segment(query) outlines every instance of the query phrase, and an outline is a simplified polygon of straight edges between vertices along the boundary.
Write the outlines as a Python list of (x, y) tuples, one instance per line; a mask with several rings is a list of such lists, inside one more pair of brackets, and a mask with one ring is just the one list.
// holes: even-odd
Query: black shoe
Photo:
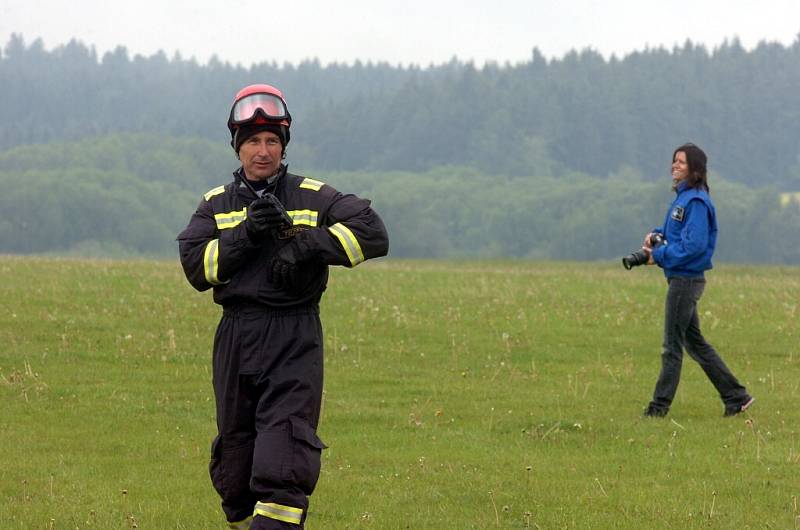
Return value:
[(747, 410), (754, 402), (755, 398), (748, 396), (748, 397), (743, 404), (733, 407), (726, 407), (724, 414), (725, 417), (735, 416), (736, 415)]
[(659, 408), (654, 406), (651, 403), (644, 411), (644, 417), (664, 417), (668, 414), (668, 409)]
[(249, 530), (252, 519), (252, 516), (241, 521), (233, 522), (228, 522), (227, 525), (229, 529), (238, 530)]

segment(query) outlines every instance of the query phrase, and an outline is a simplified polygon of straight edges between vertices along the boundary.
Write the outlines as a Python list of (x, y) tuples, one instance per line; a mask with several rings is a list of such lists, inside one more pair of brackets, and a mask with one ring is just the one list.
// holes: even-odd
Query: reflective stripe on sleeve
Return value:
[(213, 196), (220, 194), (224, 192), (224, 185), (216, 187), (211, 190), (210, 190), (204, 194), (204, 197), (206, 201), (210, 200)]
[(300, 183), (299, 187), (303, 189), (308, 189), (314, 191), (319, 191), (324, 184), (324, 182), (309, 178), (304, 178), (304, 180)]
[(301, 508), (297, 508), (274, 503), (269, 503), (257, 502), (255, 508), (254, 515), (259, 515), (281, 521), (299, 525), (302, 519), (303, 511)]
[(242, 210), (238, 211), (219, 213), (214, 215), (217, 226), (219, 230), (235, 227), (246, 219), (247, 214), (246, 213), (247, 209), (243, 208)]
[(288, 215), (292, 218), (293, 225), (306, 225), (316, 227), (318, 220), (318, 212), (311, 210), (294, 210), (290, 211), (287, 211)]
[(208, 283), (212, 285), (218, 285), (225, 282), (219, 281), (218, 277), (219, 239), (213, 239), (206, 245), (204, 253), (203, 263), (205, 278)]
[(365, 260), (362, 250), (355, 236), (346, 226), (341, 223), (337, 223), (327, 228), (336, 236), (344, 249), (351, 263), (352, 268)]

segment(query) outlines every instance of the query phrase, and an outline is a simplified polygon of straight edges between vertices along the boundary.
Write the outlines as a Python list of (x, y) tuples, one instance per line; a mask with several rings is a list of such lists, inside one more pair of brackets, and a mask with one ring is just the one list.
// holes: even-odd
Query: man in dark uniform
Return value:
[(291, 118), (282, 93), (270, 85), (250, 85), (237, 93), (228, 122), (232, 144), (242, 164), (229, 183), (208, 191), (178, 239), (182, 266), (191, 285), (201, 291), (213, 288), (213, 300), (224, 308), (214, 339), (213, 374), (218, 434), (212, 445), (210, 471), (212, 482), (221, 497), (229, 527), (252, 530), (302, 528), (307, 515), (308, 499), (319, 477), (321, 450), (325, 447), (316, 434), (320, 413), (323, 377), (323, 340), (318, 305), (327, 283), (329, 265), (355, 266), (364, 260), (388, 254), (388, 236), (382, 221), (365, 199), (343, 194), (320, 181), (290, 174), (282, 161), (290, 138)]

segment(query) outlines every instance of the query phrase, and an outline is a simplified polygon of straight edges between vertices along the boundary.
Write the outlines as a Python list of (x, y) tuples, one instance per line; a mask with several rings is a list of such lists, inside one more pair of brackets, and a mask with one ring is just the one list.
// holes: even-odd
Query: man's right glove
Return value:
[(267, 193), (262, 196), (251, 203), (247, 209), (247, 216), (244, 222), (247, 233), (250, 239), (254, 242), (259, 242), (268, 234), (270, 230), (292, 225), (292, 220), (278, 199), (272, 194)]
[(316, 260), (315, 253), (312, 249), (305, 232), (301, 232), (295, 236), (292, 240), (279, 249), (268, 265), (267, 272), (267, 280), (278, 288), (293, 289), (296, 285), (299, 267), (303, 264)]

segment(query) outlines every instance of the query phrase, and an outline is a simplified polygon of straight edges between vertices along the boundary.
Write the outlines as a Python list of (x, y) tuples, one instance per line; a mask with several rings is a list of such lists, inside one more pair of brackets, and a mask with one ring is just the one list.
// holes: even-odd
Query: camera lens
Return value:
[(633, 267), (642, 265), (648, 262), (648, 255), (642, 250), (638, 250), (623, 258), (622, 259), (623, 266), (628, 270), (631, 270)]

